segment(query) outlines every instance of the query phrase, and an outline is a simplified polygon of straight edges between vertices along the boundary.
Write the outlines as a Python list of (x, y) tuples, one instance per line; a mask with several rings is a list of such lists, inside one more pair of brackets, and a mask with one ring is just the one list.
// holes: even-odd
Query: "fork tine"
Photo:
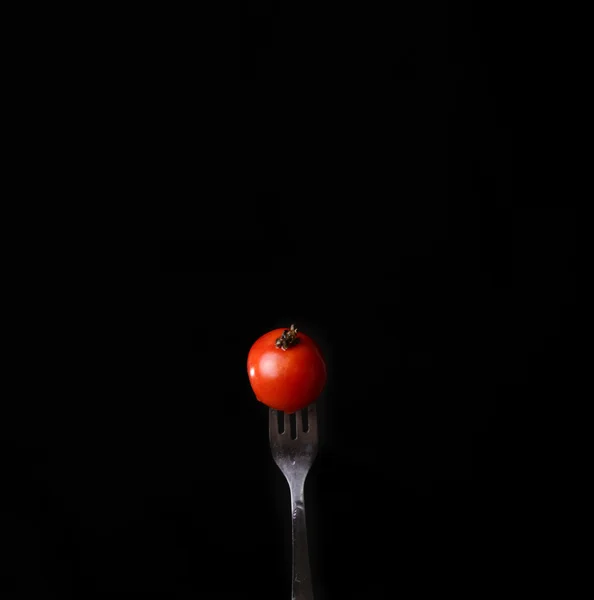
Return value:
[(295, 413), (295, 426), (296, 438), (298, 439), (304, 432), (302, 418), (302, 410), (297, 410)]
[(284, 412), (284, 432), (282, 433), (285, 433), (290, 437), (291, 430), (290, 425), (290, 414), (286, 412)]
[(307, 407), (308, 415), (308, 432), (315, 436), (317, 433), (317, 411), (316, 404), (312, 403)]
[(269, 409), (269, 433), (272, 437), (272, 435), (278, 435), (279, 432), (278, 427), (278, 420), (277, 411), (274, 409)]

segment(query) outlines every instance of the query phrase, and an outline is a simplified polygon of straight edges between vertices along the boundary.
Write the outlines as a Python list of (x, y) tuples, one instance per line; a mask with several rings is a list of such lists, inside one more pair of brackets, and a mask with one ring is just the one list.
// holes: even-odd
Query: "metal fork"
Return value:
[[(291, 438), (291, 415), (270, 408), (269, 417), (269, 433), (272, 456), (288, 482), (290, 488), (292, 524), (292, 600), (313, 600), (313, 593), (308, 548), (304, 496), (305, 480), (318, 452), (318, 432), (316, 407), (314, 402), (302, 411), (295, 412), (295, 427), (296, 439)], [(284, 425), (282, 433), (279, 427), (279, 415)], [(304, 425), (304, 412), (307, 416), (307, 429)]]

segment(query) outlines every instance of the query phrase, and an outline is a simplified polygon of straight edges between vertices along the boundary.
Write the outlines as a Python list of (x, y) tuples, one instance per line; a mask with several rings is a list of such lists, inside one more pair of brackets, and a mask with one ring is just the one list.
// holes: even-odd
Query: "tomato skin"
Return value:
[(277, 347), (275, 343), (285, 330), (281, 328), (270, 331), (259, 338), (252, 346), (248, 354), (247, 369), (251, 386), (258, 401), (272, 408), (290, 413), (300, 410), (316, 400), (324, 389), (327, 377), (326, 363), (318, 346), (311, 338), (299, 331), (297, 335), (299, 342), (285, 350)]

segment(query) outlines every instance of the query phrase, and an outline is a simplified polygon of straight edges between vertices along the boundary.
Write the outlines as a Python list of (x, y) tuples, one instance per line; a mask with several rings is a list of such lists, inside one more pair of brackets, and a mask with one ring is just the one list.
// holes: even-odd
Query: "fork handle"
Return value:
[(304, 498), (304, 484), (305, 480), (291, 482), (290, 486), (291, 494), (292, 526), (292, 600), (313, 600), (313, 593), (308, 548)]

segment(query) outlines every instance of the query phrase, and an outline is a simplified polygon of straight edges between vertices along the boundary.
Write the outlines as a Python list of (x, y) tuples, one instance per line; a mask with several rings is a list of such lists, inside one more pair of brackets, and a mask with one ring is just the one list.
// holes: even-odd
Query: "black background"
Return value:
[(288, 598), (290, 591), (290, 522), (288, 486), (269, 455), (266, 408), (254, 399), (244, 367), (250, 346), (264, 332), (293, 323), (320, 343), (329, 364), (329, 382), (319, 404), (321, 448), (307, 481), (306, 496), (312, 566), (317, 600), (412, 597), (448, 590), (465, 598), (506, 592), (516, 577), (543, 577), (530, 564), (549, 542), (539, 505), (555, 481), (542, 465), (553, 462), (550, 397), (567, 396), (573, 358), (575, 215), (567, 201), (518, 196), (514, 182), (523, 171), (522, 112), (527, 106), (518, 20), (461, 4), (376, 11), (372, 9), (282, 7), (272, 3), (242, 3), (231, 68), (216, 44), (205, 54), (192, 45), (178, 14), (145, 51), (164, 60), (146, 61), (156, 101), (137, 180), (163, 207), (178, 198), (191, 202), (194, 216), (181, 215), (148, 242), (130, 242), (125, 253), (108, 240), (100, 248), (112, 261), (100, 274), (83, 265), (69, 294), (57, 283), (52, 287), (64, 317), (47, 308), (43, 318), (67, 348), (58, 350), (41, 331), (30, 338), (28, 352), (57, 360), (35, 377), (47, 393), (22, 392), (20, 417), (3, 421), (3, 543), (9, 551), (5, 582), (15, 597)]

